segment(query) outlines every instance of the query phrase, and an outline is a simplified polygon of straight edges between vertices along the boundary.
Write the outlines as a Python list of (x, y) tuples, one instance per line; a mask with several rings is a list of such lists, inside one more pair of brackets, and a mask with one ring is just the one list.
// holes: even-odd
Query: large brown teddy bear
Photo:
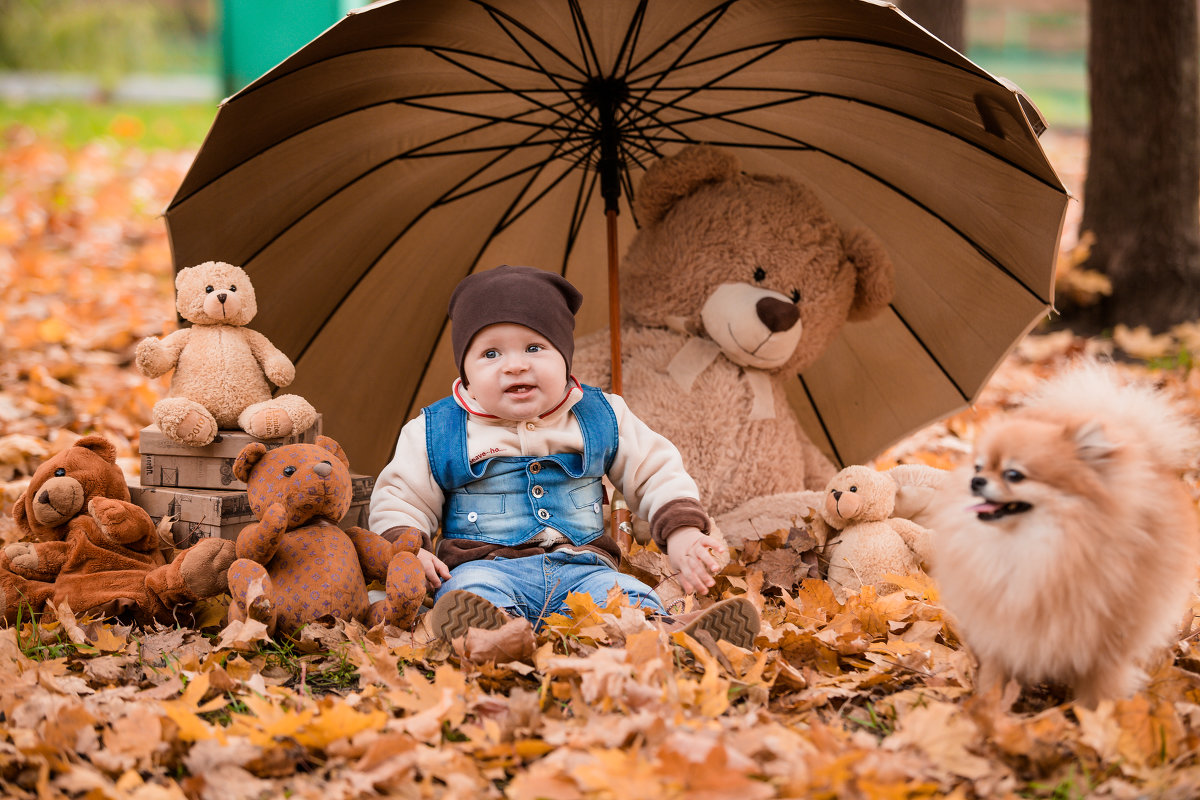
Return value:
[[(785, 380), (812, 365), (848, 321), (869, 318), (887, 306), (893, 294), (893, 266), (878, 242), (866, 233), (841, 231), (811, 189), (779, 176), (743, 174), (734, 155), (708, 146), (691, 146), (652, 165), (641, 180), (634, 205), (640, 228), (622, 264), (623, 395), (634, 412), (677, 445), (709, 511), (732, 545), (790, 526), (819, 502), (819, 491), (836, 470), (802, 430), (785, 396)], [(610, 387), (609, 335), (606, 330), (583, 339), (575, 350), (574, 371), (583, 382)]]
[(177, 311), (193, 325), (173, 332), (161, 340), (151, 336), (139, 343), (136, 353), (137, 367), (151, 379), (174, 369), (168, 397), (155, 404), (152, 418), (165, 435), (178, 442), (199, 447), (209, 444), (221, 429), (240, 428), (260, 439), (273, 439), (305, 431), (315, 422), (316, 412), (308, 402), (297, 395), (272, 396), (272, 386), (288, 386), (296, 375), (292, 362), (262, 334), (245, 327), (257, 313), (255, 292), (248, 276), (241, 268), (221, 262), (208, 262), (180, 270), (176, 277)]
[(899, 588), (885, 578), (889, 575), (911, 575), (929, 565), (932, 553), (932, 535), (929, 530), (907, 519), (893, 517), (897, 495), (901, 488), (894, 475), (858, 465), (845, 468), (833, 477), (827, 486), (824, 500), (819, 509), (820, 518), (829, 528), (817, 524), (819, 536), (824, 542), (828, 560), (827, 579), (839, 601), (844, 601), (848, 593), (859, 591), (865, 585), (872, 585), (885, 593)]
[[(293, 444), (269, 450), (260, 442), (246, 446), (234, 463), (233, 473), (247, 484), (249, 503), (259, 521), (244, 528), (237, 537), (237, 559), (229, 570), (230, 620), (255, 619), (267, 625), (269, 632), (279, 629), (288, 634), (323, 616), (364, 621), (373, 626), (382, 622), (405, 628), (413, 622), (426, 592), (425, 574), (416, 555), (421, 543), (419, 534), (406, 535), (393, 544), (377, 534), (356, 526), (344, 531), (336, 524), (350, 508), (352, 487), (347, 458), (339, 444), (328, 436), (317, 436), (317, 444)], [(370, 603), (366, 584), (369, 579), (385, 579), (386, 597)]]
[(225, 573), (234, 557), (233, 542), (209, 538), (178, 554), (172, 562), (166, 562), (155, 527), (146, 512), (133, 504), (122, 472), (115, 462), (116, 448), (102, 436), (85, 436), (38, 467), (27, 490), (15, 501), (13, 516), (24, 540), (7, 546), (0, 557), (0, 575), (5, 619), (12, 623), (23, 607), (41, 612), (48, 602), (67, 603), (74, 612), (129, 613), (137, 619), (170, 622), (176, 606), (223, 592), (226, 588)]

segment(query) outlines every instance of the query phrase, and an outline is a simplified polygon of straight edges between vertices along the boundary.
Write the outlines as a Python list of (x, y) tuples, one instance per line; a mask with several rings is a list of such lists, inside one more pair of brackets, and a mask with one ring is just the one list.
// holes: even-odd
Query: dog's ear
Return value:
[(1103, 426), (1098, 421), (1089, 421), (1078, 426), (1073, 432), (1073, 437), (1079, 457), (1086, 462), (1097, 466), (1101, 465), (1118, 450), (1118, 445), (1111, 441)]

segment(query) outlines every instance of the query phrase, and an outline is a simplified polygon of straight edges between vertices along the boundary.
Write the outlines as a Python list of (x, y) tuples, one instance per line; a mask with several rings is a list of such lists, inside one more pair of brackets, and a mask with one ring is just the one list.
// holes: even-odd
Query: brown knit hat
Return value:
[(573, 358), (575, 314), (582, 304), (582, 294), (559, 274), (531, 267), (503, 265), (490, 270), (470, 275), (461, 281), (452, 294), (449, 304), (449, 316), (452, 323), (452, 347), (461, 379), (466, 383), (463, 362), (471, 340), (483, 328), (496, 323), (516, 323), (532, 329), (543, 335), (564, 358), (569, 377)]

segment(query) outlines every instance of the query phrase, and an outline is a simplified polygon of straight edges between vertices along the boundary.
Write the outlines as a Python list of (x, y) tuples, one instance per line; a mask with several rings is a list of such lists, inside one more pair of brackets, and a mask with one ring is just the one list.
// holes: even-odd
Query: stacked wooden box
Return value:
[[(304, 433), (273, 440), (260, 440), (242, 431), (221, 430), (215, 442), (203, 447), (194, 447), (177, 443), (167, 438), (152, 424), (140, 432), (141, 484), (129, 486), (133, 502), (147, 511), (156, 524), (164, 517), (174, 517), (172, 528), (177, 548), (187, 547), (204, 537), (219, 537), (234, 540), (241, 529), (256, 520), (247, 498), (246, 485), (233, 475), (233, 464), (245, 445), (259, 441), (271, 449), (288, 444), (315, 442), (321, 423), (319, 417), (317, 423)], [(374, 482), (373, 476), (353, 475), (352, 505), (340, 524), (344, 529), (354, 525), (367, 526), (368, 505)]]

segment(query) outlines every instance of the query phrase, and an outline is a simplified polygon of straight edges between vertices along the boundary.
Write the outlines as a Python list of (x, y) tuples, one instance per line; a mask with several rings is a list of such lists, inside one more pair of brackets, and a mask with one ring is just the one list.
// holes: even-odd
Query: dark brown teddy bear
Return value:
[[(259, 442), (245, 447), (234, 464), (234, 475), (248, 485), (248, 500), (259, 522), (243, 529), (237, 538), (237, 559), (229, 570), (230, 620), (256, 619), (272, 630), (293, 633), (303, 625), (324, 616), (364, 621), (372, 627), (382, 622), (405, 628), (413, 622), (425, 594), (425, 574), (416, 555), (421, 543), (418, 535), (400, 538), (394, 545), (375, 533), (356, 526), (344, 531), (336, 524), (350, 508), (352, 487), (347, 458), (339, 444), (328, 436), (318, 436), (316, 444), (293, 444), (269, 450)], [(386, 597), (371, 604), (368, 597), (367, 580), (385, 579)]]
[(116, 463), (116, 448), (102, 436), (86, 436), (42, 464), (35, 472), (28, 488), (17, 500), (12, 513), (24, 540), (7, 546), (0, 557), (0, 580), (6, 621), (13, 622), (22, 606), (41, 612), (48, 602), (67, 603), (74, 612), (118, 613), (128, 611), (139, 620), (171, 621), (175, 606), (226, 591), (225, 572), (234, 557), (233, 542), (216, 539), (204, 540), (167, 563), (155, 527), (145, 511), (132, 504), (124, 476)]

